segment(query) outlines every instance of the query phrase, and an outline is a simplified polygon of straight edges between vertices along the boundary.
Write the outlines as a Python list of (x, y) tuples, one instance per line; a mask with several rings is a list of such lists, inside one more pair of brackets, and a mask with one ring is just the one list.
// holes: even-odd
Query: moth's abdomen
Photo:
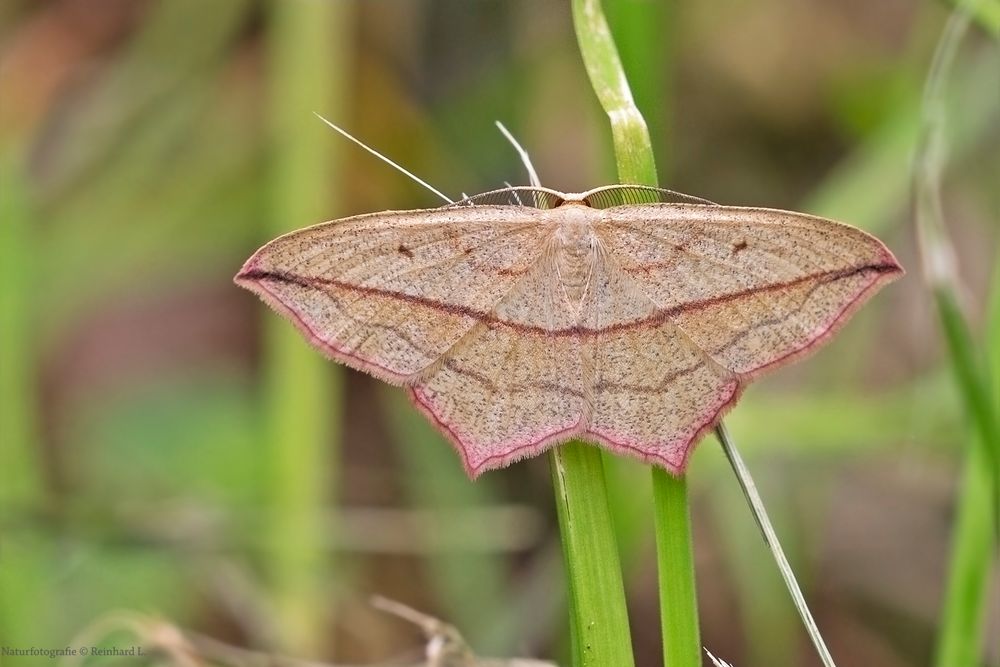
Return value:
[[(557, 274), (569, 306), (577, 311), (585, 297), (594, 265), (597, 260), (598, 242), (594, 235), (593, 227), (585, 215), (576, 215), (577, 207), (572, 208), (573, 214), (557, 228), (555, 238), (556, 244), (554, 260)], [(579, 207), (581, 213), (588, 210)]]

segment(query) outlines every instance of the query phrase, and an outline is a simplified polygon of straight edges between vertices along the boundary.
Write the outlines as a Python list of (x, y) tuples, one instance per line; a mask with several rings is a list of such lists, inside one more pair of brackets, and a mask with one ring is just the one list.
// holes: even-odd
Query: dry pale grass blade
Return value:
[(724, 424), (720, 423), (716, 428), (717, 436), (736, 476), (764, 540), (772, 555), (805, 628), (822, 662), (825, 667), (837, 667), (815, 620), (811, 612), (770, 520), (762, 499), (759, 494), (748, 469), (739, 452), (733, 443)]
[[(152, 662), (163, 662), (180, 667), (199, 667), (204, 663), (196, 649), (180, 629), (163, 619), (127, 611), (114, 611), (97, 619), (77, 634), (69, 643), (67, 650), (72, 652), (64, 656), (60, 662), (63, 667), (80, 667), (86, 663), (95, 663), (105, 656), (109, 662), (118, 662), (124, 658), (139, 664), (148, 660)], [(113, 636), (122, 643), (118, 646), (106, 646), (106, 640)], [(101, 654), (92, 648), (103, 645)]]
[(401, 603), (381, 596), (374, 596), (371, 600), (373, 607), (408, 621), (419, 627), (427, 640), (427, 661), (429, 666), (454, 667), (476, 667), (478, 660), (456, 627)]
[(414, 401), (455, 444), (471, 477), (540, 451), (578, 436), (682, 474), (694, 444), (734, 404), (749, 380), (817, 349), (877, 289), (903, 272), (893, 256), (879, 240), (853, 227), (800, 213), (691, 203), (631, 204), (600, 210), (587, 205), (589, 194), (556, 193), (559, 201), (551, 210), (517, 205), (478, 205), (364, 215), (296, 231), (267, 244), (250, 259), (235, 278), (296, 324), (310, 342), (333, 359), (408, 388)]
[(448, 623), (398, 602), (379, 596), (373, 596), (372, 606), (417, 625), (423, 632), (427, 641), (426, 651), (427, 667), (555, 667), (553, 663), (525, 658), (485, 658), (477, 657), (456, 628)]
[(715, 667), (734, 667), (730, 664), (720, 659), (715, 656), (706, 648), (704, 650), (706, 654), (710, 659)]
[(529, 183), (535, 187), (541, 187), (541, 183), (528, 153), (501, 121), (495, 121), (495, 125), (512, 146), (518, 154), (529, 176)]
[[(61, 658), (61, 667), (81, 667), (85, 664), (117, 664), (126, 659), (132, 664), (152, 664), (176, 667), (202, 667), (206, 665), (217, 665), (228, 667), (350, 667), (341, 663), (331, 663), (302, 659), (256, 651), (233, 645), (199, 633), (182, 629), (163, 619), (128, 611), (118, 611), (99, 618), (80, 632), (68, 645), (67, 653), (49, 656)], [(385, 598), (375, 597), (372, 604), (380, 609), (409, 621), (421, 628), (426, 638), (426, 660), (411, 664), (407, 667), (555, 667), (554, 663), (524, 658), (482, 658), (475, 655), (454, 626), (402, 604)], [(93, 652), (94, 646), (101, 646), (103, 653)], [(120, 642), (116, 647), (110, 640)]]

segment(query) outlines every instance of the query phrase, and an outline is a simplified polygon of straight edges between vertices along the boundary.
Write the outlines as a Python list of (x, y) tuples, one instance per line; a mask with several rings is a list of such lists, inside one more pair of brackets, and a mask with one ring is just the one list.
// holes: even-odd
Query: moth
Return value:
[(406, 389), (415, 404), (455, 446), (471, 478), (571, 439), (579, 438), (682, 474), (696, 442), (724, 416), (752, 380), (817, 350), (875, 293), (903, 271), (883, 242), (856, 228), (812, 215), (772, 209), (726, 206), (652, 187), (619, 184), (574, 194), (538, 187), (507, 187), (438, 208), (357, 215), (292, 232), (266, 244), (247, 261), (234, 279), (291, 321), (312, 345), (332, 359)]

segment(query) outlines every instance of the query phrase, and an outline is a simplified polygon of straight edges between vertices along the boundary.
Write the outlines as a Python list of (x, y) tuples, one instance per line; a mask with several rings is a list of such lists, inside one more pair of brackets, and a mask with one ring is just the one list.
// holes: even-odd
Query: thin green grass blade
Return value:
[[(550, 460), (564, 560), (569, 584), (570, 632), (570, 651), (573, 665), (603, 664), (632, 665), (633, 658), (617, 540), (612, 519), (603, 456), (597, 448), (575, 441), (550, 451)], [(519, 154), (533, 186), (541, 186), (528, 154), (504, 126), (499, 122), (497, 126)]]
[[(953, 13), (946, 26), (933, 60), (925, 87), (921, 144), (914, 159), (915, 218), (924, 276), (934, 301), (958, 387), (977, 436), (974, 441), (984, 448), (983, 456), (992, 472), (994, 533), (1000, 526), (1000, 415), (995, 408), (988, 370), (960, 304), (956, 255), (946, 228), (941, 193), (941, 180), (947, 153), (945, 126), (947, 115), (947, 86), (959, 46), (971, 20), (971, 15), (962, 9)], [(974, 7), (981, 3), (970, 2), (963, 6)]]
[[(702, 663), (686, 480), (672, 476), (657, 467), (652, 469), (662, 631), (665, 664), (675, 667), (693, 667)], [(619, 182), (658, 185), (657, 172), (647, 125), (633, 98), (613, 37), (598, 0), (574, 0), (572, 5), (574, 21), (581, 53), (594, 90), (611, 123)]]
[(1000, 411), (995, 400), (991, 368), (987, 365), (960, 304), (955, 254), (946, 227), (940, 187), (946, 159), (947, 88), (961, 42), (971, 23), (975, 8), (984, 6), (982, 2), (964, 2), (950, 17), (937, 47), (925, 85), (921, 142), (914, 160), (915, 215), (924, 276), (936, 307), (957, 386), (974, 430), (966, 454), (965, 474), (958, 500), (957, 520), (935, 662), (940, 667), (971, 667), (981, 662), (988, 585), (1000, 519)]
[[(974, 667), (980, 664), (984, 646), (986, 615), (991, 575), (995, 561), (996, 536), (994, 518), (994, 473), (985, 443), (972, 441), (968, 443), (965, 464), (959, 487), (950, 558), (934, 664), (938, 667)], [(1000, 376), (1000, 269), (996, 269), (993, 283), (989, 330), (989, 369), (993, 382), (994, 410), (1000, 415), (1000, 387), (997, 383)], [(982, 438), (982, 433), (976, 433), (971, 438)], [(953, 345), (964, 346), (959, 339)]]
[[(316, 354), (287, 323), (269, 315), (267, 321), (265, 385), (267, 452), (272, 515), (269, 525), (267, 562), (275, 604), (276, 633), (283, 647), (298, 654), (315, 654), (323, 641), (330, 601), (325, 593), (328, 570), (322, 547), (330, 527), (323, 520), (327, 499), (332, 496), (337, 474), (337, 446), (340, 373)], [(346, 2), (280, 2), (270, 8), (270, 88), (273, 152), (271, 180), (273, 203), (270, 233), (277, 233), (332, 217), (330, 184), (336, 182), (331, 144), (321, 140), (326, 129), (311, 115), (315, 110), (330, 112), (343, 97), (341, 89), (348, 43)]]
[(734, 471), (762, 535), (766, 545), (770, 550), (794, 604), (821, 660), (825, 667), (835, 667), (835, 664), (802, 593), (792, 569), (785, 555), (758, 491), (742, 458), (732, 441), (724, 424), (720, 422), (715, 432)]
[(968, 323), (958, 305), (954, 290), (943, 286), (933, 290), (942, 329), (959, 389), (964, 400), (967, 412), (976, 430), (977, 437), (976, 441), (983, 450), (983, 461), (992, 472), (994, 491), (993, 495), (994, 523), (995, 533), (1000, 519), (1000, 499), (997, 482), (1000, 477), (1000, 427), (992, 398), (988, 373)]
[(984, 447), (970, 442), (958, 493), (954, 528), (951, 538), (951, 550), (934, 662), (935, 667), (977, 667), (981, 661), (985, 629), (985, 611), (987, 606), (990, 576), (994, 560), (994, 543), (992, 501), (992, 476)]
[[(711, 509), (716, 538), (720, 545), (720, 554), (735, 594), (735, 608), (739, 611), (741, 638), (746, 648), (743, 661), (748, 665), (796, 665), (801, 650), (799, 623), (796, 613), (787, 603), (780, 576), (769, 553), (760, 548), (760, 532), (755, 523), (747, 522), (742, 492), (720, 473), (729, 471), (718, 470), (709, 483), (712, 489), (708, 502)], [(799, 551), (801, 537), (793, 532), (796, 527), (791, 515), (796, 509), (784, 503), (779, 490), (768, 493), (773, 487), (768, 470), (762, 470), (764, 480), (758, 472), (757, 481), (772, 500), (771, 507), (776, 530), (785, 536), (785, 546), (790, 547), (788, 556), (801, 574)], [(746, 440), (741, 431), (741, 451), (748, 452)], [(787, 539), (790, 533), (799, 539)], [(735, 426), (730, 419), (727, 426)], [(745, 417), (741, 406), (740, 414)]]

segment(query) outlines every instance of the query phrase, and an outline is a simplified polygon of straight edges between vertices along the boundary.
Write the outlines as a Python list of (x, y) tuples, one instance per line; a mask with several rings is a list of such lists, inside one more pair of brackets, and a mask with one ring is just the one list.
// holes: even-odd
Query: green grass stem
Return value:
[[(687, 489), (685, 478), (672, 476), (659, 468), (653, 468), (652, 472), (662, 631), (665, 664), (671, 667), (693, 667), (702, 663)], [(658, 185), (655, 161), (647, 125), (633, 98), (623, 66), (599, 0), (573, 0), (573, 15), (581, 53), (594, 90), (611, 123), (619, 181), (623, 183)]]
[[(337, 471), (337, 441), (340, 373), (313, 351), (287, 322), (268, 314), (266, 334), (266, 437), (271, 509), (267, 563), (274, 598), (277, 639), (284, 649), (303, 655), (318, 652), (331, 603), (324, 593), (327, 573), (322, 550), (329, 530), (323, 519), (328, 499), (333, 496)], [(272, 210), (270, 236), (333, 217), (330, 192), (335, 179), (335, 162), (330, 143), (323, 140), (327, 131), (312, 114), (315, 110), (336, 114), (348, 46), (346, 3), (326, 2), (274, 2), (270, 17), (270, 105), (272, 151), (271, 178)]]
[(604, 9), (612, 33), (616, 38), (616, 47), (637, 108), (641, 110), (648, 129), (660, 177), (668, 181), (669, 175), (664, 173), (664, 166), (671, 163), (670, 121), (672, 96), (667, 91), (672, 91), (675, 72), (673, 66), (676, 41), (673, 32), (676, 22), (677, 0), (660, 0), (654, 3), (643, 0), (613, 0), (605, 4)]
[(601, 452), (596, 447), (578, 442), (571, 442), (551, 450), (550, 460), (566, 569), (568, 573), (572, 662), (575, 667), (582, 667), (586, 665), (628, 667), (634, 664), (621, 570), (607, 493)]
[(699, 617), (698, 618), (687, 482), (685, 477), (674, 477), (657, 468), (653, 468), (654, 513), (656, 525), (655, 533), (659, 579), (659, 595), (664, 664), (671, 667), (701, 665)]
[(633, 98), (618, 51), (599, 0), (573, 0), (572, 4), (574, 24), (580, 51), (593, 88), (610, 121), (617, 167), (620, 182), (638, 184), (657, 185), (656, 167), (647, 125)]

